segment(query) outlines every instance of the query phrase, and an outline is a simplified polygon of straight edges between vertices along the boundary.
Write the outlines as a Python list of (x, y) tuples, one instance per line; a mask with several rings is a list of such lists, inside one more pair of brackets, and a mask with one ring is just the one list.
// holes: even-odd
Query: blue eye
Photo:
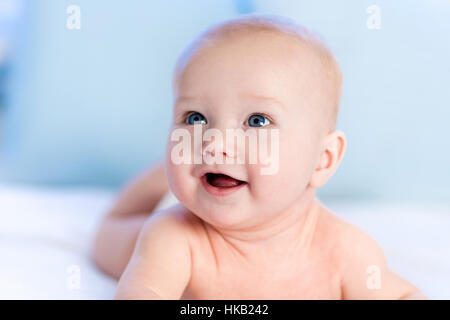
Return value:
[(267, 125), (271, 123), (270, 122), (268, 118), (262, 115), (256, 114), (252, 115), (248, 118), (248, 125), (252, 127), (262, 127)]
[(206, 124), (206, 118), (201, 114), (197, 112), (192, 112), (186, 119), (186, 123), (189, 124), (193, 125), (194, 124)]

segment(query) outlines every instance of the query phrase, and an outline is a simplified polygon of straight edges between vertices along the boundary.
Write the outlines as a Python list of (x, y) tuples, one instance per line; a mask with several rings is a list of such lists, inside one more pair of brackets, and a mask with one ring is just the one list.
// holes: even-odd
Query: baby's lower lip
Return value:
[(220, 197), (224, 197), (232, 194), (239, 190), (247, 185), (247, 183), (245, 182), (240, 184), (233, 187), (217, 187), (210, 184), (207, 179), (206, 175), (204, 175), (200, 178), (202, 183), (202, 184), (206, 191), (212, 195)]

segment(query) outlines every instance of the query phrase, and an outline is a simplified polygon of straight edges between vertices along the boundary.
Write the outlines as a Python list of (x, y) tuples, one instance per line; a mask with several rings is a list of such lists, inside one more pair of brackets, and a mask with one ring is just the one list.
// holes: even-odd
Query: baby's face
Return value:
[[(225, 146), (231, 141), (207, 141), (193, 148), (194, 152), (214, 146), (223, 156), (223, 164), (191, 163), (175, 164), (172, 155), (173, 148), (180, 142), (168, 139), (166, 165), (169, 183), (173, 192), (182, 204), (202, 219), (214, 226), (226, 228), (251, 227), (271, 220), (295, 203), (309, 187), (309, 182), (320, 158), (323, 137), (328, 133), (324, 125), (323, 106), (330, 102), (325, 91), (318, 59), (311, 50), (283, 36), (267, 35), (253, 35), (251, 40), (244, 36), (220, 41), (212, 46), (200, 50), (189, 62), (177, 80), (174, 89), (174, 112), (172, 130), (186, 128), (194, 137), (194, 121), (200, 121), (203, 132), (213, 128), (222, 132), (225, 138), (227, 129), (257, 130), (267, 130), (270, 138), (270, 130), (277, 129), (278, 141), (269, 140), (269, 146), (278, 143), (277, 172), (272, 174), (262, 174), (261, 169), (270, 166), (259, 163), (249, 163), (249, 148), (244, 149), (245, 163), (240, 165), (235, 159), (237, 150), (233, 153)], [(227, 158), (234, 160), (232, 165), (225, 162)]]

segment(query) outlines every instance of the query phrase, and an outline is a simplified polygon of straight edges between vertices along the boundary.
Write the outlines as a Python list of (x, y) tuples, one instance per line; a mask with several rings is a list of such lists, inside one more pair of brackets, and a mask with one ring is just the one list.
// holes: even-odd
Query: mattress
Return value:
[[(107, 190), (87, 188), (53, 189), (49, 188), (2, 185), (0, 191), (0, 299), (111, 299), (114, 295), (117, 282), (100, 271), (91, 260), (91, 246), (94, 234), (102, 215), (113, 203), (115, 194)], [(432, 299), (450, 299), (450, 205), (379, 204), (367, 202), (336, 202), (324, 204), (341, 217), (359, 226), (374, 237), (382, 247), (392, 269), (418, 286)], [(167, 206), (176, 201), (170, 193), (160, 204), (159, 209)]]

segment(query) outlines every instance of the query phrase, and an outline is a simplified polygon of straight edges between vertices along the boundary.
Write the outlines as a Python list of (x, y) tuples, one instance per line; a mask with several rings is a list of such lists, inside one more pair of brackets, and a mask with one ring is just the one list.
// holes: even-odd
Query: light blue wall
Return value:
[[(2, 140), (0, 175), (1, 179), (15, 182), (101, 184), (116, 186), (162, 156), (171, 112), (171, 73), (177, 55), (193, 36), (211, 24), (236, 15), (236, 2), (226, 0), (212, 1), (206, 0), (186, 1), (182, 0), (160, 1), (136, 0), (131, 1), (87, 0), (56, 1), (52, 0), (29, 0), (25, 3), (24, 23), (19, 54), (13, 63), (12, 81), (7, 112), (4, 123), (5, 136)], [(69, 4), (77, 4), (81, 9), (81, 30), (66, 29), (66, 9)]]
[[(26, 15), (21, 54), (16, 56), (9, 107), (6, 117), (6, 132), (2, 142), (0, 174), (3, 180), (45, 183), (100, 184), (116, 186), (161, 156), (168, 127), (171, 103), (170, 78), (176, 56), (192, 37), (209, 25), (242, 12), (256, 11), (286, 15), (294, 18), (322, 35), (336, 54), (344, 73), (344, 93), (338, 128), (346, 132), (348, 139), (347, 153), (340, 169), (319, 194), (323, 197), (420, 201), (448, 200), (450, 195), (450, 170), (446, 165), (450, 156), (449, 130), (450, 104), (450, 2), (445, 0), (349, 1), (318, 0), (314, 1), (269, 0), (213, 1), (140, 1), (74, 0), (70, 1), (30, 0), (26, 2)], [(82, 11), (82, 28), (78, 31), (66, 30), (67, 4), (78, 4)], [(381, 30), (369, 30), (366, 25), (367, 7), (374, 4), (381, 8)]]
[[(367, 1), (363, 0), (339, 1), (325, 1), (255, 0), (255, 7), (259, 12), (281, 14), (295, 19), (321, 34), (335, 53), (342, 67), (344, 76), (344, 92), (338, 128), (346, 133), (348, 140), (348, 149), (342, 165), (336, 174), (320, 192), (323, 197), (419, 201), (450, 201), (450, 170), (447, 165), (450, 154), (450, 1), (438, 0)], [(369, 6), (376, 4), (381, 10), (381, 29), (371, 30), (367, 28), (366, 21), (369, 16), (366, 11)]]

